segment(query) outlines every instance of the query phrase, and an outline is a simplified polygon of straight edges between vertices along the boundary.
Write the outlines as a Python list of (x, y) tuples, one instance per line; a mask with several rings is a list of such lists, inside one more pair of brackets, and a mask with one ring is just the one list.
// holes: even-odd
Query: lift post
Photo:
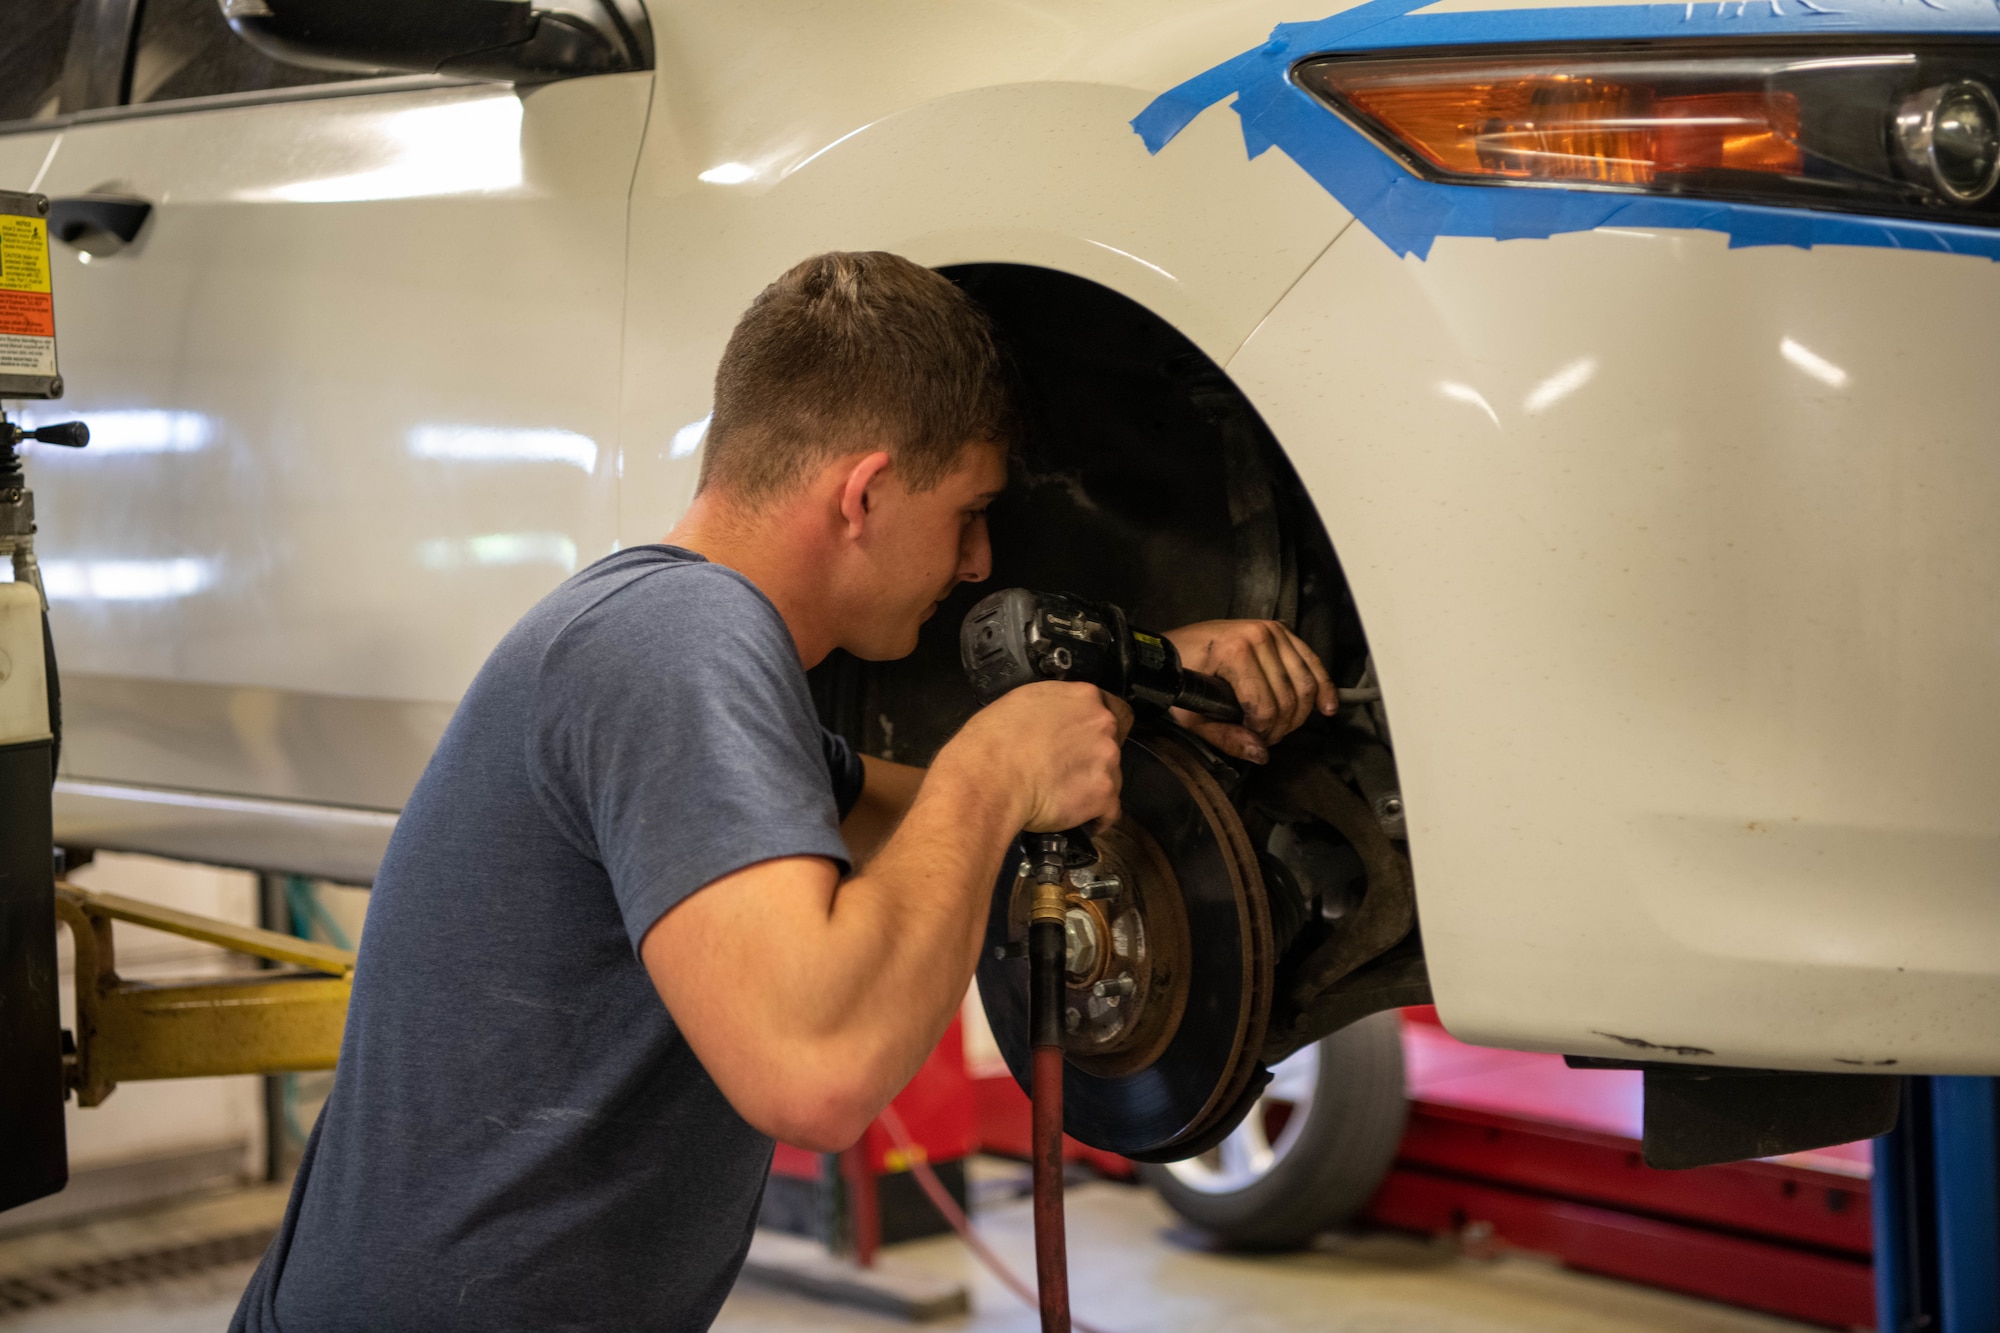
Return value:
[(1874, 1144), (1873, 1206), (1877, 1322), (1880, 1333), (1976, 1333), (2000, 1327), (2000, 1079), (1967, 1076), (1908, 1078), (1898, 1127)]
[[(54, 927), (51, 796), (59, 728), (53, 660), (45, 629), (45, 604), (33, 551), (34, 509), (14, 445), (28, 434), (0, 417), (0, 551), (13, 581), (0, 585), (0, 1144), (0, 1209), (60, 1191), (68, 1181)], [(0, 190), (0, 336), (8, 345), (0, 363), (0, 397), (45, 399), (60, 396), (47, 242), (48, 198), (38, 194)], [(51, 434), (51, 443), (82, 443), (65, 427)]]
[[(0, 1144), (0, 1211), (57, 1192), (68, 1182), (64, 1103), (73, 1091), (82, 1107), (97, 1106), (123, 1081), (333, 1068), (338, 1055), (356, 956), (350, 951), (56, 882), (50, 795), (61, 744), (59, 676), (35, 548), (34, 498), (15, 447), (27, 440), (75, 448), (88, 444), (89, 430), (76, 422), (24, 427), (0, 415), (0, 550), (13, 579), (0, 584)], [(50, 201), (40, 194), (0, 191), (0, 336), (7, 338), (7, 355), (0, 359), (0, 397), (46, 399), (62, 396), (47, 248)], [(113, 921), (122, 921), (221, 946), (290, 969), (172, 983), (124, 981), (115, 971)], [(76, 1031), (60, 1027), (57, 921), (70, 928), (76, 951)]]
[(0, 583), (0, 1144), (0, 1208), (9, 1208), (59, 1190), (67, 1183), (63, 1057), (59, 1021), (51, 833), (52, 738), (43, 686), (42, 625), (39, 595), (31, 585)]

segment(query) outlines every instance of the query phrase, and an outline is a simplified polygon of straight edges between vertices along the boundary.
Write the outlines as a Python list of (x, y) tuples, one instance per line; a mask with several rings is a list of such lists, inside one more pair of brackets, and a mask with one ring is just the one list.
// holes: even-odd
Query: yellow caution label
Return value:
[(39, 217), (0, 214), (0, 373), (20, 373), (39, 376), (56, 375), (53, 310), (46, 221)]
[(38, 217), (0, 215), (0, 290), (47, 294), (51, 292), (46, 221)]

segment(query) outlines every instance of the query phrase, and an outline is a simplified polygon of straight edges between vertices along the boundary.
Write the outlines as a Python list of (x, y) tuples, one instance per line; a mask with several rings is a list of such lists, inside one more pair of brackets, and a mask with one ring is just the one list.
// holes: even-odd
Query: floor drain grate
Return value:
[(16, 1277), (0, 1278), (0, 1313), (22, 1311), (93, 1292), (187, 1276), (212, 1268), (260, 1257), (275, 1231), (270, 1227), (179, 1246), (163, 1248), (125, 1256), (53, 1268)]

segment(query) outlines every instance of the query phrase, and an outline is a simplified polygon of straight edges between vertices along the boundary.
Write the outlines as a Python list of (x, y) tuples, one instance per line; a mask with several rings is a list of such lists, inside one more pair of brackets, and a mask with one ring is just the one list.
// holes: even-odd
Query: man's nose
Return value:
[(961, 582), (982, 582), (990, 576), (992, 563), (991, 554), (991, 545), (986, 523), (982, 520), (977, 526), (962, 559), (959, 574)]

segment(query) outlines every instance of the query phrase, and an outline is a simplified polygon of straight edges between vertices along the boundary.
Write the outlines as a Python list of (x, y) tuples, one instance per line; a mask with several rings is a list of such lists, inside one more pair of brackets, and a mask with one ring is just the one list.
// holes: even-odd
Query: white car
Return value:
[[(1243, 774), (1167, 739), (1150, 750), (1154, 854), (1130, 839), (1125, 892), (1152, 940), (1122, 995), (1079, 990), (1078, 1082), (1070, 1104), (1110, 1146), (1163, 1159), (1204, 1149), (1245, 1110), (1261, 1067), (1371, 1011), (1428, 997), (1462, 1039), (1674, 1068), (2000, 1074), (2000, 445), (1986, 383), (2000, 336), (2000, 14), (1985, 0), (1767, 0), (1495, 10), (1499, 0), (1378, 0), (1331, 15), (1276, 2), (790, 6), (565, 0), (546, 14), (511, 0), (75, 0), (38, 8), (0, 61), (0, 183), (54, 198), (56, 311), (69, 397), (33, 413), (89, 422), (92, 446), (32, 457), (65, 709), (58, 839), (364, 883), (457, 698), (494, 642), (541, 594), (598, 556), (667, 531), (696, 479), (714, 362), (738, 313), (769, 278), (813, 251), (886, 248), (944, 269), (990, 309), (1018, 363), (1033, 431), (995, 524), (999, 586), (1058, 588), (1119, 603), (1143, 626), (1245, 614), (1293, 623), (1361, 700), (1280, 750), (1282, 774)], [(968, 709), (953, 604), (909, 661), (817, 672), (827, 716), (872, 752), (921, 762)], [(1893, 1080), (1852, 1078), (1854, 1133), (1893, 1113)], [(1008, 961), (982, 979), (1004, 1010)]]

